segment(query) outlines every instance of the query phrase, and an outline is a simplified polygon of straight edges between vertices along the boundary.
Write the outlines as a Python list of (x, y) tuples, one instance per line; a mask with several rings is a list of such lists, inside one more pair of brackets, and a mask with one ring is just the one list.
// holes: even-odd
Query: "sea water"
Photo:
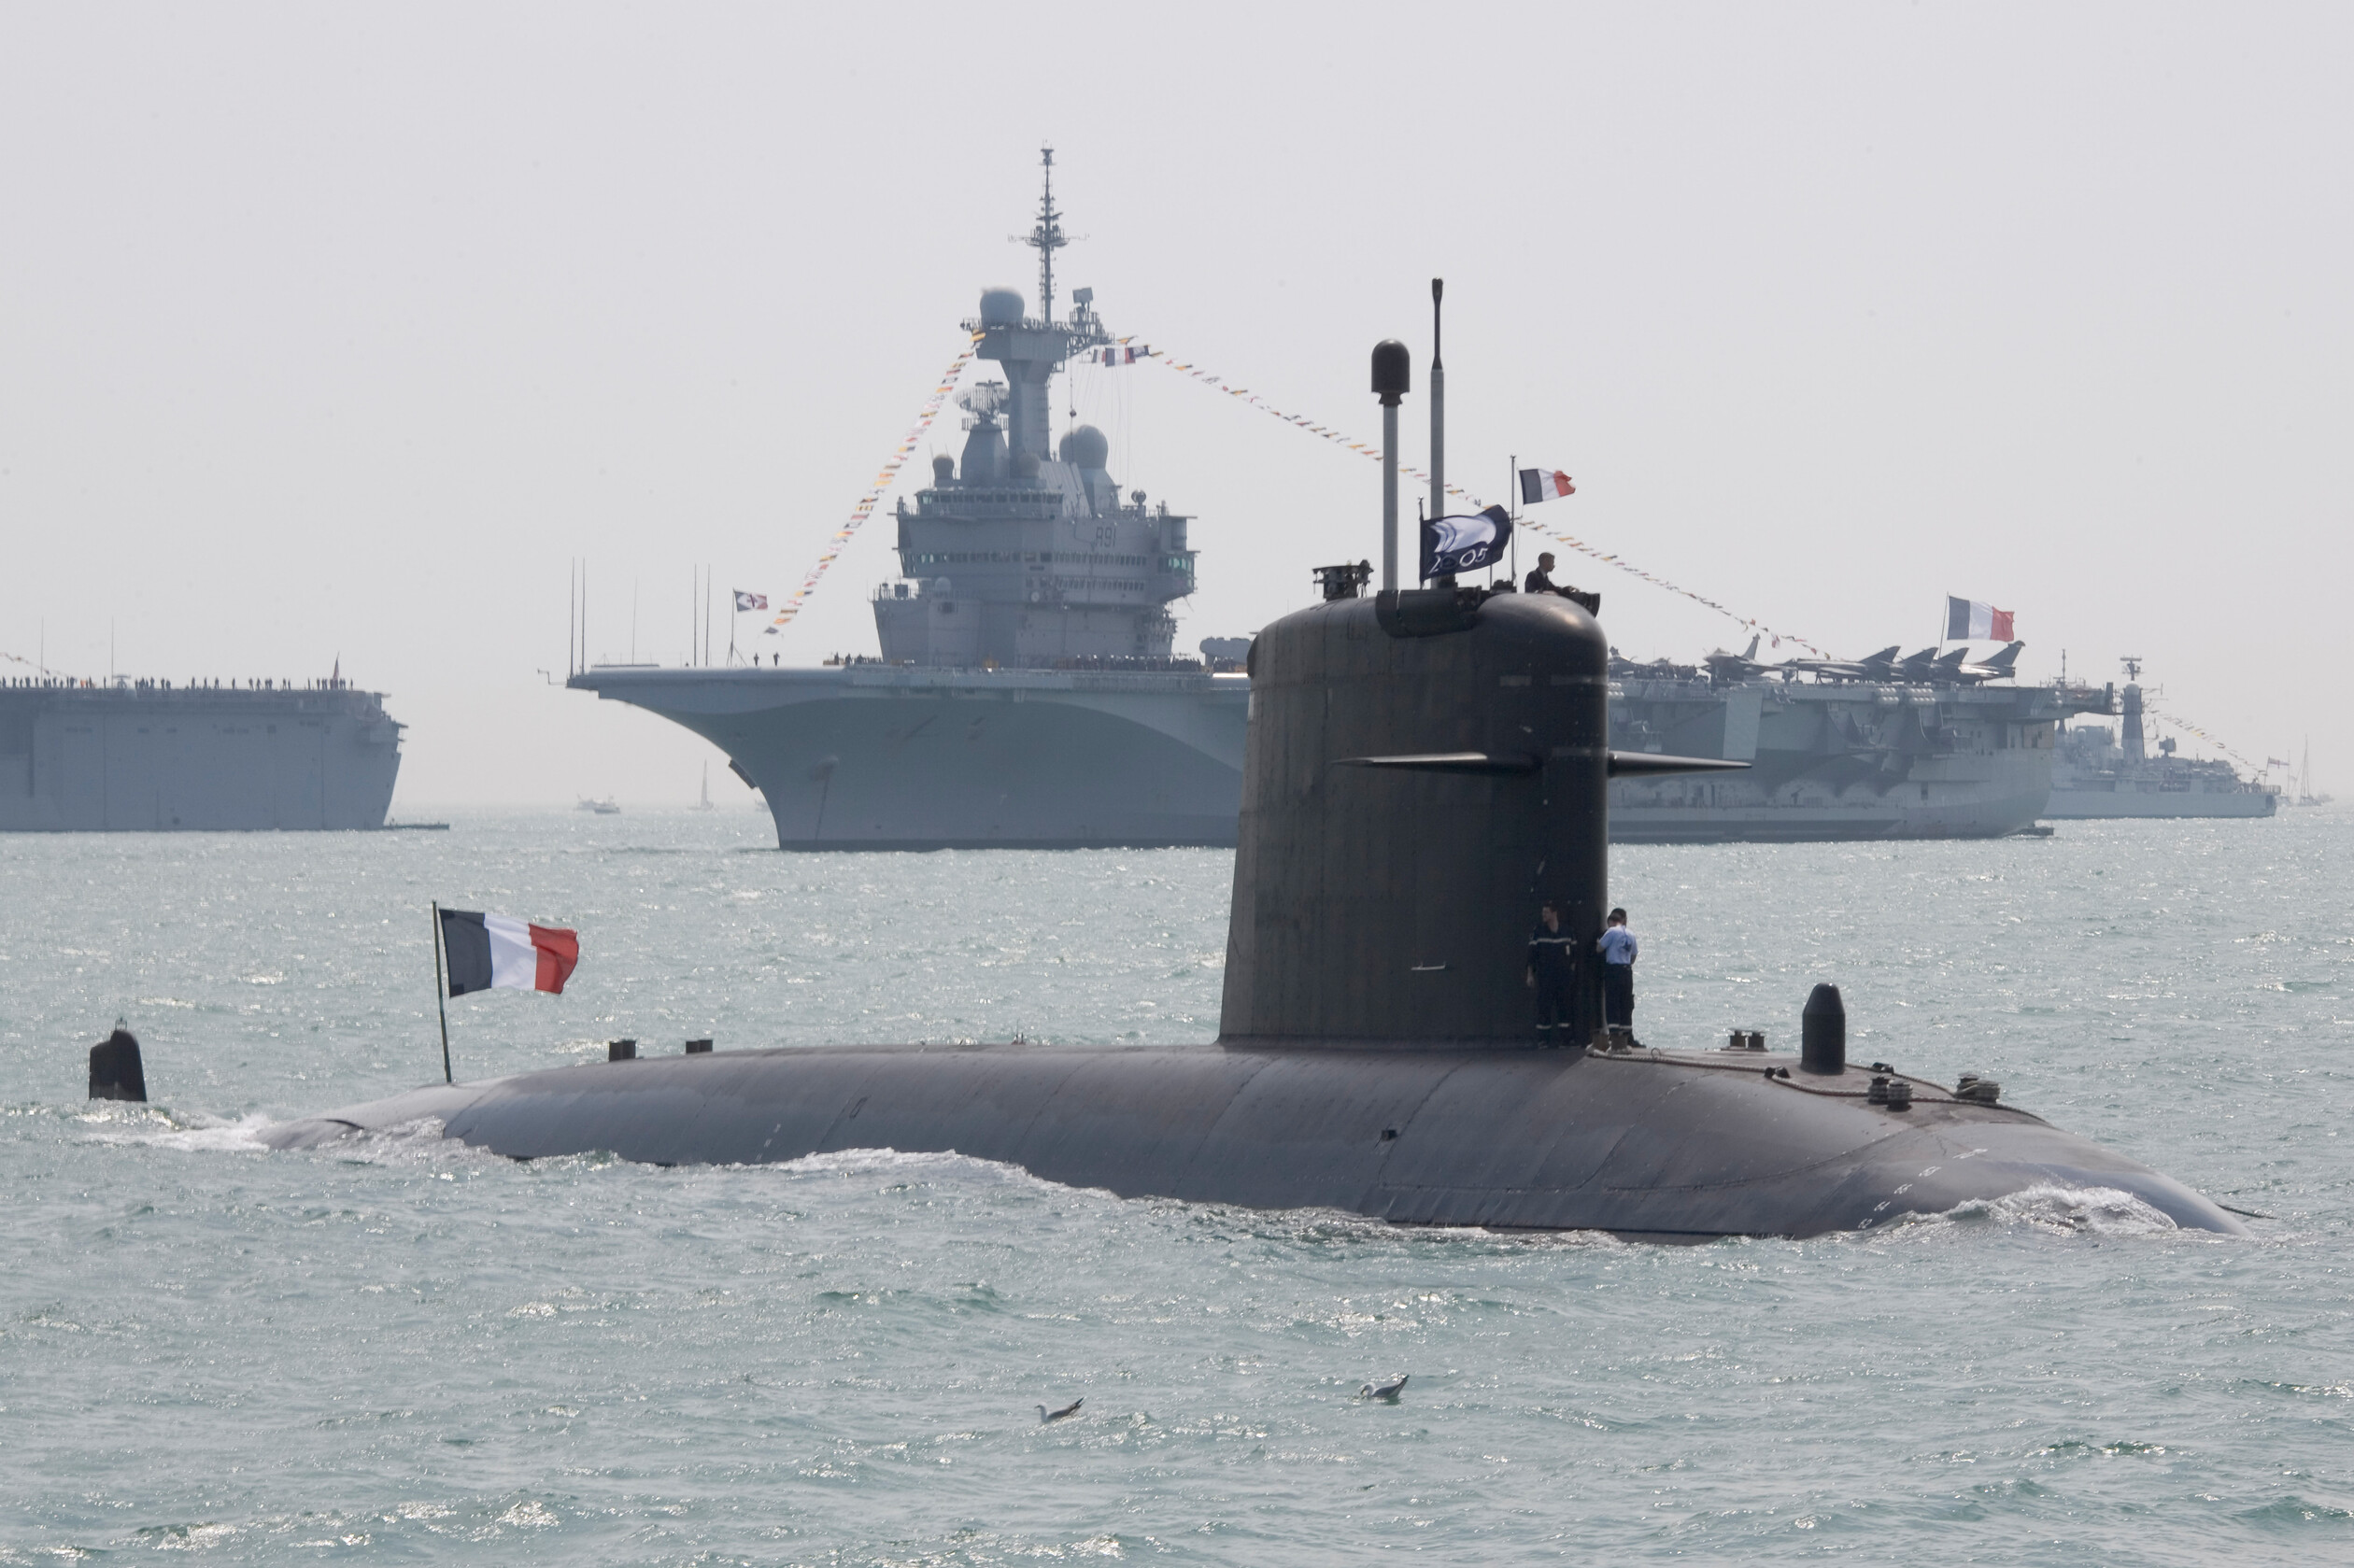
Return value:
[[(646, 1053), (846, 1040), (1205, 1041), (1215, 1034), (1232, 857), (1218, 852), (784, 855), (757, 814), (454, 815), (448, 832), (0, 838), (0, 1562), (186, 1552), (224, 1561), (1015, 1563), (1071, 1560), (1309, 1565), (1390, 1552), (1448, 1561), (2333, 1562), (2354, 1561), (2354, 1193), (2347, 1132), (2354, 1019), (2354, 816), (2300, 812), (2266, 822), (2067, 824), (2048, 841), (1619, 849), (1611, 886), (1643, 941), (1638, 1025), (1654, 1044), (1709, 1045), (1738, 1025), (1789, 1046), (1812, 983), (1842, 984), (1856, 1054), (1942, 1081), (1979, 1071), (2017, 1102), (2263, 1218), (2249, 1240), (2184, 1233), (2115, 1194), (2042, 1191), (1859, 1236), (1662, 1247), (1598, 1238), (1399, 1229), (1349, 1216), (1117, 1199), (958, 1157), (858, 1151), (770, 1167), (656, 1169), (593, 1156), (516, 1164), (419, 1136), (271, 1153), (254, 1127), (440, 1079), (428, 900), (577, 927), (583, 958), (563, 996), (498, 992), (449, 1003), (449, 1048), (461, 1079), (600, 1059), (624, 1035)], [(121, 1015), (144, 1041), (149, 1107), (86, 1102), (86, 1050)], [(1357, 1399), (1362, 1383), (1410, 1374), (1396, 1406)]]

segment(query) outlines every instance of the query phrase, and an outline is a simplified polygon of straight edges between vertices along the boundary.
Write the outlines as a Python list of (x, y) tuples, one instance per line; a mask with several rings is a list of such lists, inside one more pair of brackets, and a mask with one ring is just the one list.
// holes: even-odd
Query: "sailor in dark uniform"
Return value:
[(1541, 1043), (1569, 1043), (1574, 1025), (1572, 1004), (1574, 968), (1571, 957), (1572, 936), (1562, 928), (1558, 904), (1545, 902), (1528, 944), (1526, 983), (1537, 992), (1537, 1026)]
[(1574, 586), (1555, 583), (1551, 574), (1556, 560), (1551, 553), (1540, 554), (1536, 569), (1525, 575), (1522, 592), (1528, 594), (1548, 594), (1567, 599), (1582, 606), (1591, 614), (1599, 614), (1600, 597), (1598, 593), (1581, 591)]

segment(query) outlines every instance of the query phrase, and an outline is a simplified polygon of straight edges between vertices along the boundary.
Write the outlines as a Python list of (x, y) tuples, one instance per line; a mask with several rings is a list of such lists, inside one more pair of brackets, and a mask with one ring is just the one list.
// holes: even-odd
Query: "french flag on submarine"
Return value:
[(1564, 471), (1531, 469), (1518, 470), (1523, 503), (1531, 505), (1555, 499), (1562, 499), (1575, 494), (1575, 484)]
[(509, 915), (443, 909), (439, 911), (449, 996), (453, 997), (489, 988), (513, 988), (560, 994), (579, 957), (577, 931), (532, 924)]

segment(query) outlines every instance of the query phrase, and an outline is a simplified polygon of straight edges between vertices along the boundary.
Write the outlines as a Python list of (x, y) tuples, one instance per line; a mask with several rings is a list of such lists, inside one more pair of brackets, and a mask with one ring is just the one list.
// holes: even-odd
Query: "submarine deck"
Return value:
[(2121, 1189), (2186, 1227), (2243, 1234), (2238, 1222), (2184, 1185), (2013, 1107), (1969, 1102), (1919, 1078), (1909, 1110), (1870, 1104), (1868, 1070), (1807, 1075), (1794, 1056), (1774, 1052), (1401, 1048), (1386, 1044), (1226, 1042), (1189, 1047), (926, 1046), (795, 1047), (582, 1065), (466, 1085), (434, 1086), (266, 1129), (263, 1142), (291, 1149), (437, 1120), (444, 1135), (515, 1159), (603, 1151), (655, 1165), (774, 1163), (858, 1148), (954, 1153), (1017, 1165), (1046, 1180), (1116, 1194), (1273, 1208), (1329, 1208), (1407, 1223), (1538, 1230), (1596, 1230), (1640, 1236), (1802, 1236), (1865, 1229), (2038, 1186)]

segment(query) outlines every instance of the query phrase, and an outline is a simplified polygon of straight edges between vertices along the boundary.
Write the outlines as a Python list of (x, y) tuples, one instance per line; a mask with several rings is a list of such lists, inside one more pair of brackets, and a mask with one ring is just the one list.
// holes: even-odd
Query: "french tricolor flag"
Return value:
[(516, 988), (560, 994), (579, 957), (577, 931), (531, 924), (509, 915), (443, 909), (439, 912), (449, 996), (453, 997), (489, 988)]
[(1531, 468), (1519, 471), (1519, 479), (1522, 494), (1522, 503), (1531, 505), (1555, 499), (1565, 498), (1575, 493), (1575, 487), (1569, 475), (1560, 471), (1549, 471)]
[(1946, 637), (1948, 641), (1994, 641), (2007, 643), (2014, 640), (2014, 612), (1998, 609), (1985, 601), (1971, 601), (1949, 595)]

